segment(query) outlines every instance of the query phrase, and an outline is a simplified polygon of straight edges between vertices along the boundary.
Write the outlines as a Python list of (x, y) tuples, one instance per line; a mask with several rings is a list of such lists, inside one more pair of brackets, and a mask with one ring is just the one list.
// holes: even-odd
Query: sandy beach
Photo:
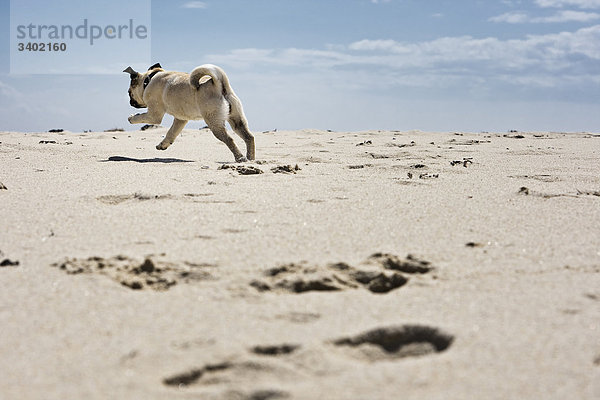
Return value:
[(483, 133), (396, 131), (338, 132), (307, 130), (256, 133), (256, 162), (235, 164), (227, 148), (207, 130), (185, 130), (167, 151), (155, 150), (166, 128), (142, 131), (30, 133), (0, 132), (0, 399), (229, 399), (242, 400), (307, 399), (600, 399), (600, 134), (535, 132)]

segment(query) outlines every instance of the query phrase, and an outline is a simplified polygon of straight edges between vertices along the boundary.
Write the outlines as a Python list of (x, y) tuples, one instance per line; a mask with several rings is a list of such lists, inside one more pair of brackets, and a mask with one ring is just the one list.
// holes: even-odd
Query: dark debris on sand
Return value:
[(300, 345), (294, 344), (284, 344), (280, 345), (264, 345), (254, 346), (251, 350), (254, 354), (263, 355), (275, 356), (293, 353), (295, 351), (300, 348)]
[(398, 271), (411, 274), (424, 274), (430, 272), (433, 268), (430, 262), (420, 259), (410, 254), (404, 259), (400, 259), (398, 256), (386, 253), (374, 253), (366, 260), (369, 262), (373, 262), (378, 263), (387, 269)]
[(466, 168), (467, 168), (469, 164), (473, 164), (472, 158), (463, 158), (463, 160), (455, 160), (450, 162), (451, 167), (452, 166), (461, 165)]
[(17, 266), (21, 263), (20, 262), (15, 260), (11, 260), (7, 258), (0, 261), (0, 267)]
[(241, 165), (223, 164), (217, 169), (220, 170), (224, 170), (229, 169), (237, 171), (239, 175), (255, 175), (264, 173), (262, 170), (256, 167), (252, 166)]
[(19, 266), (20, 262), (16, 260), (12, 260), (8, 258), (3, 258), (4, 255), (2, 251), (0, 249), (0, 259), (2, 259), (2, 261), (0, 261), (0, 267), (10, 267), (10, 266), (14, 267)]
[[(241, 175), (253, 175), (262, 174), (265, 172), (257, 167), (246, 165), (242, 165), (224, 164), (220, 166), (219, 165), (218, 170), (225, 170), (229, 169), (237, 172)], [(295, 174), (302, 169), (296, 164), (295, 166), (289, 165), (279, 165), (271, 168), (271, 173)]]
[(296, 172), (302, 169), (296, 164), (295, 166), (287, 165), (279, 165), (270, 169), (274, 173), (294, 174), (298, 173)]

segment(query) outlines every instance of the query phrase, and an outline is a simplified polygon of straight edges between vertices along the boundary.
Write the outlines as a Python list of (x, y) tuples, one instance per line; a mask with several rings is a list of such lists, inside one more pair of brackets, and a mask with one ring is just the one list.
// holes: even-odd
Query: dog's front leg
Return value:
[(153, 112), (147, 111), (149, 112), (135, 114), (128, 117), (128, 121), (132, 124), (142, 123), (151, 124), (160, 124), (164, 116), (164, 113), (157, 112)]
[(165, 150), (171, 145), (187, 123), (187, 120), (181, 120), (175, 118), (173, 123), (167, 133), (165, 137), (156, 147), (156, 149), (161, 150)]

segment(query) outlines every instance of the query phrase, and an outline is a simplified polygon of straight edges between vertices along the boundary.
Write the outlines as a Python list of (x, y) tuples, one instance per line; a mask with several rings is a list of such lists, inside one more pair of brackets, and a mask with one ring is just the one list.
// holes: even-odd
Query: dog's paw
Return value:
[(244, 156), (239, 156), (241, 157), (236, 157), (236, 162), (240, 163), (242, 162), (246, 162), (249, 160)]
[(163, 141), (157, 145), (156, 148), (158, 150), (165, 150), (169, 147), (171, 143), (170, 143)]

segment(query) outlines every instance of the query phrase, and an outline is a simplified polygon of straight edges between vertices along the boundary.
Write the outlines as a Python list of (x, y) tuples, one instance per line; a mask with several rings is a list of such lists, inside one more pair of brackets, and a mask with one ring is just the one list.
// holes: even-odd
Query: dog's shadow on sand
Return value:
[(126, 162), (149, 163), (188, 163), (195, 162), (192, 160), (188, 160), (173, 158), (153, 158), (143, 159), (133, 158), (121, 156), (110, 156), (107, 160), (102, 160), (99, 162)]

